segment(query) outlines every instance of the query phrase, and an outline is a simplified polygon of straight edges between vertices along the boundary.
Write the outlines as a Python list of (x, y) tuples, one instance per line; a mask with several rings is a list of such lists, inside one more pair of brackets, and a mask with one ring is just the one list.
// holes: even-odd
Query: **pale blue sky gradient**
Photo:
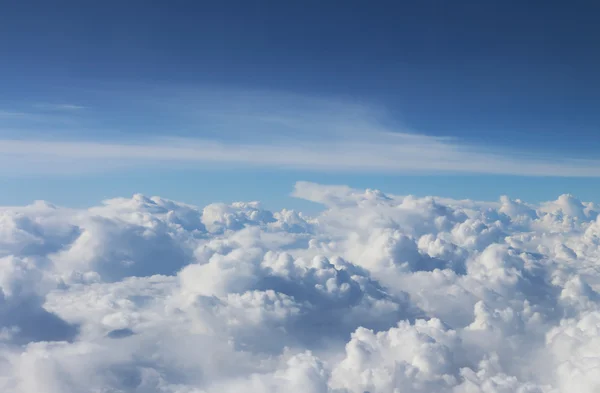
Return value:
[(142, 1), (87, 3), (65, 1), (53, 2), (14, 2), (4, 7), (0, 20), (2, 62), (0, 66), (0, 204), (24, 204), (40, 198), (59, 204), (85, 206), (105, 198), (141, 192), (201, 204), (217, 201), (260, 200), (274, 209), (285, 206), (312, 208), (287, 197), (297, 180), (375, 188), (394, 193), (495, 200), (502, 194), (535, 202), (554, 198), (567, 191), (585, 200), (598, 201), (600, 166), (597, 153), (600, 143), (600, 89), (597, 15), (600, 7), (590, 2), (413, 2), (381, 2), (369, 5), (363, 2), (203, 2), (177, 1), (157, 5)]

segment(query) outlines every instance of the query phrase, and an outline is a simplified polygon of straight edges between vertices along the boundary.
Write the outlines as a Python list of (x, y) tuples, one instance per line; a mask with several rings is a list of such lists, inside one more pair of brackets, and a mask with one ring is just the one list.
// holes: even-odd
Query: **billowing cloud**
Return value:
[(600, 225), (597, 206), (568, 195), (537, 205), (503, 197), (497, 202), (457, 201), (442, 198), (387, 195), (379, 191), (299, 182), (293, 194), (325, 205), (325, 211), (311, 218), (293, 210), (267, 211), (257, 202), (214, 204), (201, 208), (160, 198), (140, 195), (109, 200), (90, 209), (70, 209), (39, 202), (28, 206), (0, 208), (0, 391), (19, 393), (107, 392), (163, 393), (274, 392), (344, 393), (433, 392), (462, 393), (532, 393), (595, 392), (600, 389), (599, 368), (600, 278), (597, 268)]

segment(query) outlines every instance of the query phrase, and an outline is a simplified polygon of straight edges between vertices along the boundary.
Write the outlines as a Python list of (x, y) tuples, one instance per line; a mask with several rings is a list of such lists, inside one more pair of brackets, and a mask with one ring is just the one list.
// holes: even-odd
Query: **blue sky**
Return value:
[(39, 199), (82, 207), (104, 198), (142, 192), (200, 204), (216, 201), (259, 199), (272, 208), (304, 205), (287, 197), (297, 179), (375, 188), (394, 193), (496, 200), (502, 194), (534, 201), (550, 199), (568, 191), (585, 200), (598, 200), (600, 101), (600, 53), (597, 48), (599, 6), (592, 2), (440, 1), (406, 2), (191, 2), (47, 2), (11, 2), (0, 15), (0, 164), (0, 204), (20, 204)]

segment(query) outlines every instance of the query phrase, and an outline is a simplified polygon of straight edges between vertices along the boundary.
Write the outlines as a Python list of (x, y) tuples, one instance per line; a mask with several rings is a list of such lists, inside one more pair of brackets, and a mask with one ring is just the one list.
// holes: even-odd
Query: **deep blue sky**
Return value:
[[(552, 1), (328, 1), (183, 1), (155, 2), (130, 0), (93, 2), (5, 1), (0, 14), (0, 111), (23, 113), (30, 104), (76, 104), (95, 110), (86, 117), (86, 138), (99, 139), (117, 129), (120, 134), (138, 137), (166, 130), (174, 118), (154, 114), (152, 125), (132, 100), (129, 108), (129, 97), (157, 92), (156, 102), (164, 91), (186, 91), (192, 88), (257, 90), (349, 101), (385, 109), (387, 122), (427, 135), (456, 137), (468, 143), (571, 158), (596, 158), (600, 143), (600, 52), (598, 48), (600, 3)], [(372, 175), (372, 186), (395, 192), (450, 194), (463, 197), (494, 197), (502, 193), (529, 196), (534, 200), (547, 199), (572, 188), (593, 199), (599, 186), (596, 178), (573, 180), (533, 179), (529, 184), (545, 182), (555, 187), (538, 187), (541, 191), (532, 195), (521, 180), (508, 183), (503, 191), (499, 177), (457, 178), (452, 187), (434, 177), (390, 180), (388, 173), (386, 179)], [(88, 203), (92, 196), (61, 198), (57, 189), (71, 184), (68, 175), (44, 175), (44, 182), (28, 181), (27, 192), (17, 177), (4, 176), (5, 203), (47, 197), (74, 203)], [(196, 197), (181, 193), (189, 202), (206, 202), (200, 183), (210, 178), (214, 188), (219, 188), (204, 166), (194, 175), (177, 175), (199, 183)], [(143, 189), (162, 184), (132, 170), (128, 187), (116, 187), (107, 194), (129, 193), (136, 184)], [(5, 136), (34, 128), (30, 119), (0, 117)], [(272, 177), (280, 182), (293, 184), (292, 178), (323, 178), (316, 173), (291, 171)], [(222, 184), (223, 193), (210, 194), (210, 198), (227, 200), (251, 198), (240, 189), (238, 199)], [(344, 183), (369, 184), (369, 177), (350, 177), (346, 174), (336, 179)], [(38, 133), (69, 134), (37, 120)], [(110, 187), (104, 176), (89, 174), (84, 181)], [(235, 171), (226, 171), (220, 178), (239, 179)], [(493, 190), (482, 196), (479, 184), (487, 184)], [(176, 129), (186, 129), (185, 119), (180, 119)]]

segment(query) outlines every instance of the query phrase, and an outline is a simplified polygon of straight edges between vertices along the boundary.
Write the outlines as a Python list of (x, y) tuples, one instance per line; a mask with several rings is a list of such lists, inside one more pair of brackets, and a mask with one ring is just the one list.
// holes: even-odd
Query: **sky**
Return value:
[(5, 3), (0, 19), (0, 164), (0, 204), (17, 205), (40, 199), (71, 206), (89, 206), (107, 198), (138, 193), (161, 196), (200, 205), (216, 201), (261, 200), (269, 207), (295, 206), (310, 208), (288, 194), (297, 180), (380, 189), (397, 194), (434, 195), (495, 201), (503, 194), (532, 201), (552, 200), (562, 193), (573, 193), (583, 200), (598, 201), (600, 101), (600, 54), (596, 46), (600, 30), (596, 19), (600, 6), (592, 2), (512, 1), (335, 2), (220, 1), (126, 2), (22, 2)]
[(512, 1), (74, 1), (0, 1), (0, 392), (21, 393), (107, 392), (140, 393), (600, 393), (600, 149), (599, 6), (596, 2)]

